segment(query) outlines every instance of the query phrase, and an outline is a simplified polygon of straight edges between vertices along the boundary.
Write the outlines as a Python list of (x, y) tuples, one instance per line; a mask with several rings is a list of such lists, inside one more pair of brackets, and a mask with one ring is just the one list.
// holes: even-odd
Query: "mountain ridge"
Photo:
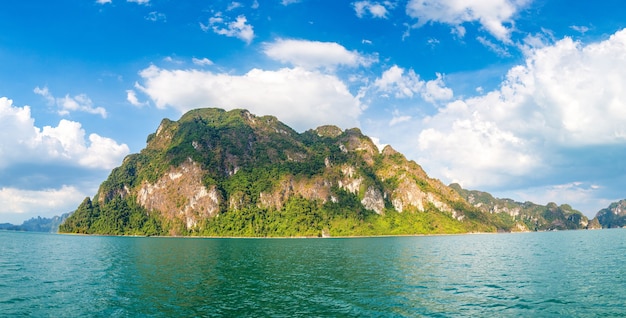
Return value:
[(459, 184), (451, 184), (450, 187), (456, 190), (462, 196), (473, 206), (485, 212), (498, 215), (502, 218), (504, 222), (514, 222), (514, 228), (519, 231), (543, 231), (577, 229), (587, 229), (590, 223), (587, 217), (567, 204), (558, 205), (553, 202), (544, 205), (536, 204), (532, 202), (519, 202), (506, 198), (496, 198), (486, 192), (462, 189)]
[[(388, 146), (381, 150), (357, 128), (342, 130), (337, 126), (328, 125), (298, 133), (272, 116), (256, 116), (243, 109), (227, 111), (215, 108), (203, 108), (187, 112), (177, 121), (163, 119), (155, 133), (148, 135), (146, 147), (138, 153), (127, 156), (121, 165), (113, 170), (93, 198), (86, 198), (73, 215), (64, 222), (59, 230), (70, 233), (137, 235), (276, 236), (320, 236), (324, 233), (338, 236), (488, 232), (521, 230), (515, 220), (470, 204), (458, 187), (448, 187), (439, 180), (430, 178), (420, 165)], [(573, 225), (563, 221), (563, 230)]]
[(49, 218), (40, 216), (34, 217), (24, 221), (21, 225), (16, 225), (9, 223), (0, 223), (0, 230), (14, 231), (35, 232), (57, 233), (60, 225), (73, 213), (68, 211), (68, 213), (64, 213), (59, 216), (54, 216)]

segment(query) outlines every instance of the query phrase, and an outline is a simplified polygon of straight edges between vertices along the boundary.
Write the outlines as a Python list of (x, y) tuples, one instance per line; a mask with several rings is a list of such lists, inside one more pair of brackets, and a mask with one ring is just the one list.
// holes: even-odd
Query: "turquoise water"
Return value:
[(330, 239), (193, 239), (71, 236), (47, 234), (0, 232), (0, 316), (90, 317), (224, 317), (467, 317), (531, 317), (626, 316), (626, 230), (610, 230), (451, 236)]

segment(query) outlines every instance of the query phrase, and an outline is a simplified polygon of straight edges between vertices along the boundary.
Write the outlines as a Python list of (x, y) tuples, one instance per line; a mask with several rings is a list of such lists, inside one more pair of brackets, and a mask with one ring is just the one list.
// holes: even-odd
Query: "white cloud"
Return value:
[(127, 2), (136, 3), (140, 5), (148, 5), (150, 4), (150, 0), (127, 0)]
[(389, 144), (384, 144), (380, 142), (380, 139), (376, 137), (370, 136), (370, 138), (374, 144), (375, 144), (379, 151), (381, 151)]
[(15, 214), (28, 214), (35, 210), (39, 216), (50, 216), (57, 215), (74, 210), (82, 200), (90, 194), (84, 192), (73, 186), (64, 185), (57, 189), (29, 190), (5, 187), (0, 189), (0, 215), (4, 219), (11, 216), (16, 221), (10, 220), (12, 222), (19, 222), (19, 220), (29, 217), (34, 217), (31, 215), (20, 217)]
[(441, 74), (436, 73), (437, 79), (426, 82), (424, 89), (421, 93), (422, 98), (427, 101), (431, 103), (435, 103), (439, 101), (446, 101), (452, 99), (453, 95), (452, 89), (446, 87)]
[(142, 107), (148, 105), (148, 103), (146, 102), (140, 102), (137, 97), (136, 92), (133, 90), (126, 90), (127, 96), (127, 101), (132, 105), (138, 107)]
[(85, 94), (82, 94), (71, 97), (68, 95), (62, 98), (57, 98), (57, 104), (63, 108), (59, 113), (63, 115), (66, 115), (70, 113), (70, 111), (81, 111), (93, 114), (99, 115), (103, 118), (107, 118), (107, 111), (102, 107), (94, 107), (92, 101)]
[(557, 41), (552, 33), (548, 30), (542, 29), (542, 33), (531, 34), (527, 34), (524, 38), (522, 42), (517, 44), (517, 46), (520, 50), (522, 52), (526, 55), (531, 55), (534, 50), (542, 48), (552, 44)]
[(311, 69), (318, 68), (334, 69), (336, 67), (342, 65), (351, 67), (364, 66), (368, 66), (377, 61), (377, 59), (371, 57), (367, 57), (355, 51), (349, 51), (344, 47), (337, 43), (331, 42), (323, 42), (303, 40), (283, 39), (279, 39), (271, 43), (265, 43), (264, 48), (264, 53), (269, 57), (280, 62)]
[(197, 59), (199, 58), (192, 58), (192, 62), (197, 65), (202, 66), (209, 66), (214, 64), (212, 61), (207, 58)]
[(52, 95), (47, 87), (42, 88), (36, 87), (33, 92), (45, 98), (49, 105), (55, 105), (59, 107), (58, 113), (61, 115), (69, 115), (73, 111), (79, 111), (99, 115), (103, 118), (107, 117), (106, 109), (102, 107), (94, 107), (91, 99), (84, 94), (80, 94), (72, 97), (68, 94), (64, 97), (60, 98), (56, 98)]
[[(84, 167), (93, 168), (101, 168), (110, 169), (119, 165), (120, 163), (120, 159), (126, 156), (129, 152), (129, 148), (124, 144), (120, 145), (115, 142), (116, 141), (93, 133), (89, 135), (89, 146), (86, 146), (79, 148), (77, 153), (80, 154), (79, 160), (79, 164)], [(76, 128), (80, 129), (80, 125)]]
[(413, 70), (409, 70), (405, 76), (405, 69), (394, 65), (384, 72), (381, 77), (375, 80), (374, 85), (379, 91), (386, 93), (393, 93), (396, 98), (407, 98), (413, 97), (414, 94), (418, 93), (422, 90), (424, 83)]
[[(377, 2), (365, 1), (358, 1), (353, 3), (353, 7), (358, 18), (363, 18), (368, 12), (372, 17), (379, 18), (387, 18), (388, 15), (388, 11), (386, 6), (382, 4)], [(389, 2), (384, 3), (389, 6), (394, 6)]]
[(462, 37), (465, 31), (458, 33), (458, 27), (462, 27), (462, 23), (468, 23), (477, 22), (488, 32), (500, 41), (507, 43), (511, 43), (510, 36), (512, 28), (506, 26), (514, 23), (513, 19), (520, 9), (529, 3), (531, 0), (493, 0), (471, 1), (447, 0), (410, 0), (407, 5), (406, 11), (409, 16), (418, 19), (418, 27), (430, 22), (434, 22), (443, 23), (451, 25), (455, 33)]
[[(583, 167), (582, 160), (599, 160), (611, 154), (598, 152), (605, 146), (626, 145), (626, 89), (626, 74), (621, 70), (626, 69), (626, 29), (614, 34), (607, 40), (587, 45), (565, 38), (553, 44), (528, 51), (525, 64), (511, 68), (499, 88), (482, 96), (454, 101), (439, 110), (437, 114), (424, 120), (425, 129), (419, 134), (420, 161), (428, 170), (451, 181), (458, 181), (468, 187), (503, 186), (529, 178), (542, 179), (553, 171), (579, 165)], [(603, 162), (614, 166), (602, 168), (607, 171), (620, 171), (621, 163)], [(569, 155), (573, 151), (587, 153), (592, 159)], [(574, 169), (572, 173), (584, 175), (587, 171)]]
[(41, 141), (47, 151), (47, 155), (53, 158), (57, 157), (65, 160), (76, 161), (80, 166), (89, 168), (100, 169), (110, 169), (118, 165), (122, 158), (130, 152), (128, 146), (124, 144), (120, 145), (110, 138), (102, 137), (93, 133), (89, 135), (89, 144), (85, 140), (85, 133), (80, 123), (66, 120), (61, 120), (57, 127), (45, 126), (37, 136)]
[(50, 105), (51, 106), (56, 104), (56, 100), (55, 99), (49, 91), (48, 87), (40, 88), (38, 86), (32, 91), (35, 93), (45, 98), (49, 106)]
[(285, 6), (286, 6), (291, 4), (300, 2), (300, 0), (281, 0), (281, 4)]
[(252, 26), (248, 24), (247, 18), (243, 15), (239, 15), (234, 21), (230, 21), (219, 12), (209, 19), (208, 25), (200, 23), (201, 29), (206, 32), (210, 29), (217, 34), (226, 36), (239, 38), (249, 44), (254, 39), (254, 31)]
[(101, 4), (113, 3), (112, 2), (112, 0), (96, 0), (96, 3)]
[(411, 98), (418, 93), (425, 101), (433, 103), (450, 100), (453, 96), (453, 90), (445, 86), (442, 74), (437, 74), (437, 78), (427, 82), (421, 79), (412, 69), (407, 72), (402, 68), (395, 65), (384, 71), (380, 78), (374, 81), (373, 86), (376, 90), (383, 93), (387, 96), (392, 93), (395, 98)]
[(139, 73), (144, 80), (142, 91), (149, 96), (158, 108), (173, 107), (181, 112), (200, 107), (217, 107), (226, 109), (245, 108), (258, 115), (270, 114), (279, 117), (281, 121), (300, 131), (331, 123), (346, 128), (358, 126), (358, 119), (362, 111), (362, 106), (358, 98), (352, 95), (344, 82), (335, 76), (299, 68), (285, 68), (274, 71), (254, 69), (242, 75), (236, 75), (197, 70), (164, 70), (152, 65)]
[(35, 164), (56, 163), (96, 169), (110, 169), (117, 165), (125, 155), (129, 154), (129, 147), (124, 144), (117, 144), (114, 140), (94, 134), (89, 135), (89, 143), (85, 139), (85, 132), (80, 123), (62, 119), (56, 127), (46, 126), (39, 128), (35, 126), (28, 106), (20, 107), (13, 106), (13, 102), (4, 96), (0, 100), (0, 124), (3, 128), (0, 132), (0, 170), (18, 163), (23, 164), (28, 163)]
[(459, 38), (463, 38), (465, 36), (466, 32), (466, 30), (464, 26), (460, 25), (456, 25), (451, 29), (451, 33)]
[(227, 8), (226, 11), (231, 11), (236, 9), (239, 8), (243, 7), (243, 4), (239, 2), (234, 1), (230, 3)]

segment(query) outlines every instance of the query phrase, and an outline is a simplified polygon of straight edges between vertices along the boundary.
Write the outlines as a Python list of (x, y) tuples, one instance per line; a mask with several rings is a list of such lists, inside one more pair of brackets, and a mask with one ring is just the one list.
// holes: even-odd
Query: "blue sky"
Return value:
[(154, 0), (63, 0), (55, 1), (12, 1), (0, 5), (0, 222), (20, 223), (29, 217), (58, 215), (72, 210), (87, 196), (93, 196), (112, 168), (117, 167), (125, 156), (143, 149), (147, 135), (155, 131), (162, 118), (178, 119), (186, 110), (200, 107), (245, 108), (258, 115), (273, 115), (300, 132), (325, 124), (334, 124), (344, 129), (358, 127), (380, 145), (389, 144), (422, 166), (431, 177), (521, 201), (567, 203), (591, 216), (611, 202), (625, 198), (626, 166), (626, 23), (624, 1), (496, 0), (323, 1), (303, 0), (189, 1)]

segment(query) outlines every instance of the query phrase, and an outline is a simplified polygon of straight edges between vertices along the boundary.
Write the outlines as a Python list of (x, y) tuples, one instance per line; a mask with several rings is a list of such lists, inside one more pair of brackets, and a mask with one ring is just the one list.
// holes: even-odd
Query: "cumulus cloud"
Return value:
[(200, 28), (204, 31), (212, 30), (215, 34), (223, 35), (229, 37), (236, 37), (250, 44), (254, 37), (254, 33), (253, 26), (247, 23), (247, 19), (244, 15), (240, 15), (233, 21), (229, 18), (222, 15), (223, 14), (219, 12), (210, 18), (207, 25), (200, 23)]
[[(124, 144), (120, 145), (112, 139), (101, 136), (93, 133), (89, 135), (89, 146), (83, 144), (83, 147), (79, 147), (77, 153), (80, 154), (79, 163), (82, 166), (90, 168), (105, 168), (109, 169), (120, 164), (120, 159), (127, 155), (129, 152), (129, 148)], [(75, 130), (79, 133), (83, 131), (78, 124)]]
[(387, 7), (393, 8), (395, 6), (392, 2), (386, 1), (382, 4), (377, 2), (367, 1), (357, 1), (352, 4), (355, 11), (357, 17), (361, 18), (365, 16), (368, 12), (372, 17), (377, 18), (388, 18), (388, 12)]
[(112, 2), (112, 0), (96, 0), (96, 3), (101, 4), (113, 3)]
[(277, 116), (288, 125), (300, 131), (331, 123), (347, 128), (358, 126), (358, 119), (362, 111), (362, 106), (358, 98), (352, 95), (345, 83), (335, 76), (305, 69), (300, 67), (279, 69), (275, 71), (253, 69), (242, 75), (236, 75), (198, 70), (168, 70), (150, 66), (139, 73), (143, 79), (142, 91), (147, 94), (158, 108), (173, 107), (181, 112), (200, 107), (217, 107), (226, 109), (243, 108), (260, 115), (268, 114)]
[(150, 0), (127, 0), (127, 2), (136, 3), (142, 5), (148, 5), (150, 4)]
[(63, 116), (68, 115), (73, 111), (79, 111), (99, 115), (103, 118), (107, 117), (106, 109), (102, 107), (94, 107), (92, 100), (84, 94), (80, 94), (72, 97), (68, 94), (64, 97), (56, 98), (52, 95), (47, 87), (42, 88), (36, 87), (33, 92), (40, 95), (46, 99), (49, 105), (55, 105), (59, 107), (58, 113)]
[[(423, 120), (424, 127), (419, 136), (420, 162), (435, 174), (471, 187), (506, 186), (519, 181), (520, 177), (538, 179), (546, 177), (553, 171), (568, 171), (572, 178), (588, 178), (590, 173), (598, 173), (589, 169), (577, 169), (592, 162), (602, 162), (604, 171), (620, 171), (619, 158), (624, 151), (615, 151), (614, 145), (626, 145), (626, 89), (626, 74), (622, 71), (626, 66), (626, 30), (622, 30), (603, 41), (585, 45), (568, 38), (527, 52), (525, 64), (511, 68), (499, 88), (481, 96), (457, 100), (439, 109), (438, 113)], [(613, 151), (604, 151), (609, 147)]]
[(397, 65), (395, 65), (383, 72), (380, 78), (376, 79), (373, 85), (380, 91), (387, 94), (392, 93), (397, 98), (402, 98), (413, 97), (413, 95), (420, 92), (424, 84), (424, 83), (412, 69), (405, 74), (405, 70)]
[(443, 79), (443, 75), (439, 73), (436, 73), (437, 78), (433, 80), (427, 81), (421, 93), (422, 98), (427, 101), (431, 103), (435, 103), (439, 101), (446, 101), (452, 99), (453, 95), (453, 90), (445, 86)]
[(110, 169), (116, 166), (129, 151), (128, 145), (123, 144), (117, 144), (114, 140), (94, 134), (89, 134), (89, 143), (85, 139), (85, 132), (80, 123), (62, 119), (56, 127), (48, 126), (41, 128), (36, 127), (28, 106), (20, 107), (13, 106), (13, 102), (4, 96), (0, 100), (0, 124), (3, 128), (0, 132), (0, 170), (17, 163), (22, 164), (30, 163), (34, 164), (53, 163), (78, 166), (93, 169)]
[[(407, 5), (406, 11), (409, 16), (418, 19), (418, 27), (430, 22), (444, 23), (451, 25), (454, 33), (462, 37), (466, 30), (461, 26), (465, 23), (478, 22), (484, 29), (500, 41), (507, 43), (511, 43), (510, 35), (513, 27), (506, 27), (514, 23), (513, 17), (525, 6), (531, 1), (529, 0), (494, 0), (472, 1), (444, 0), (410, 0)], [(459, 27), (463, 28), (459, 34)]]
[(441, 74), (437, 74), (436, 80), (424, 81), (412, 69), (408, 71), (396, 65), (383, 72), (382, 76), (374, 81), (373, 85), (376, 90), (388, 96), (392, 93), (395, 98), (411, 98), (418, 93), (425, 101), (433, 103), (450, 100), (453, 96), (453, 92), (451, 88), (446, 87)]
[(377, 61), (376, 58), (365, 56), (355, 51), (350, 51), (338, 43), (332, 42), (323, 42), (303, 40), (285, 39), (279, 39), (273, 42), (264, 44), (264, 53), (269, 57), (280, 62), (311, 69), (320, 68), (333, 69), (340, 65), (352, 67), (363, 66), (368, 66)]

